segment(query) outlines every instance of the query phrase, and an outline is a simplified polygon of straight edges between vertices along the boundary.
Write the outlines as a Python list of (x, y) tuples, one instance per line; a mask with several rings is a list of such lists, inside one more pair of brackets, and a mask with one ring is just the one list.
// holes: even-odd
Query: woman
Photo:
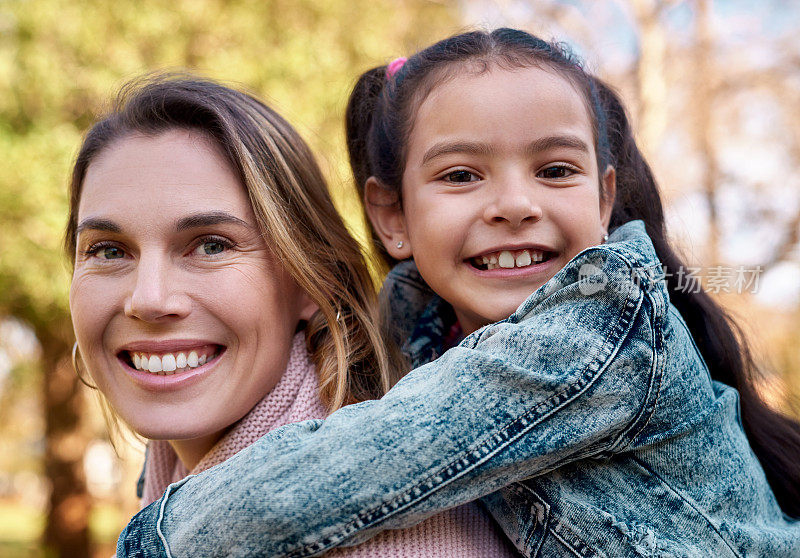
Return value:
[[(276, 113), (252, 97), (208, 81), (182, 77), (156, 77), (124, 88), (113, 111), (88, 131), (73, 171), (66, 247), (74, 265), (70, 302), (77, 342), (85, 366), (114, 411), (137, 432), (150, 440), (144, 483), (143, 505), (157, 499), (169, 484), (225, 461), (272, 429), (294, 421), (320, 418), (343, 405), (378, 397), (397, 380), (399, 359), (391, 360), (376, 324), (376, 298), (364, 258), (335, 210), (313, 156), (296, 132)], [(511, 554), (480, 509), (471, 504), (439, 515), (414, 528), (386, 534), (350, 551), (334, 551), (334, 555), (363, 556), (409, 548), (419, 556), (502, 556)]]

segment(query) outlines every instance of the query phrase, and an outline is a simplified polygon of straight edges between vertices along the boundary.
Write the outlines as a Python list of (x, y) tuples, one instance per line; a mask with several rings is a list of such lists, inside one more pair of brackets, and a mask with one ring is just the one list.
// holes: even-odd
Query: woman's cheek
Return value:
[(108, 285), (106, 281), (76, 273), (73, 279), (70, 291), (70, 310), (74, 330), (81, 352), (81, 358), (86, 366), (88, 366), (94, 378), (99, 371), (97, 363), (101, 361), (103, 354), (103, 342), (110, 322), (115, 312), (114, 308), (116, 298), (114, 289)]

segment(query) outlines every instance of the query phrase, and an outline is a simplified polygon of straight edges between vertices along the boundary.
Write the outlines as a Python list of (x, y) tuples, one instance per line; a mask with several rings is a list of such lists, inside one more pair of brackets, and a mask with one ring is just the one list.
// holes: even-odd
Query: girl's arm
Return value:
[(135, 516), (118, 541), (118, 556), (228, 555), (310, 556), (341, 544), (356, 544), (384, 529), (409, 526), (440, 511), (486, 495), (509, 483), (543, 473), (576, 459), (607, 456), (626, 447), (645, 424), (653, 408), (660, 378), (653, 324), (660, 322), (668, 305), (667, 293), (654, 277), (655, 256), (641, 259), (641, 245), (628, 252), (623, 242), (587, 250), (526, 301), (508, 320), (483, 328), (437, 360), (411, 372), (382, 399), (345, 407), (323, 421), (307, 421), (278, 429), (219, 466), (172, 486), (165, 496)]

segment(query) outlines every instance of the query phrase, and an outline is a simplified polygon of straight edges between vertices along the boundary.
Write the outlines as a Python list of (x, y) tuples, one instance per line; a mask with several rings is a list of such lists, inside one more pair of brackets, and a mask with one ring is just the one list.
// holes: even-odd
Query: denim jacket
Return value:
[(669, 301), (661, 267), (641, 222), (631, 222), (616, 230), (607, 244), (583, 251), (504, 320), (479, 329), (439, 357), (432, 337), (415, 329), (421, 312), (436, 300), (410, 265), (394, 270), (385, 291), (399, 302), (398, 327), (411, 337), (408, 345), (418, 362), (438, 358), (413, 370), (381, 399), (345, 407), (322, 421), (308, 421), (277, 429), (221, 465), (170, 486), (165, 495), (134, 517), (118, 540), (118, 556), (312, 556), (338, 545), (355, 545), (382, 529), (406, 527), (449, 507), (479, 498), (524, 556), (639, 557), (800, 557), (800, 523), (783, 515), (742, 430), (737, 391), (712, 379), (682, 318)]

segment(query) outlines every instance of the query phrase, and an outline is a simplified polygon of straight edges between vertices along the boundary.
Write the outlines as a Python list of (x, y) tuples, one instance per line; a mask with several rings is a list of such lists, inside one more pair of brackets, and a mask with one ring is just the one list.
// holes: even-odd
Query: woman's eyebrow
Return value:
[(85, 230), (89, 229), (117, 233), (121, 233), (121, 227), (111, 220), (99, 218), (87, 218), (78, 225), (76, 229), (76, 235)]
[(207, 226), (223, 224), (234, 224), (250, 228), (254, 227), (245, 221), (235, 216), (223, 211), (211, 211), (213, 212), (199, 213), (185, 217), (179, 220), (176, 226), (176, 231), (182, 231), (188, 229)]
[[(176, 230), (180, 232), (187, 229), (220, 224), (234, 224), (250, 228), (254, 228), (249, 223), (224, 211), (211, 211), (213, 212), (202, 213), (191, 215), (180, 219), (176, 225)], [(116, 223), (108, 219), (90, 217), (81, 222), (76, 229), (76, 236), (85, 230), (93, 230), (117, 233), (121, 233), (123, 229)]]

